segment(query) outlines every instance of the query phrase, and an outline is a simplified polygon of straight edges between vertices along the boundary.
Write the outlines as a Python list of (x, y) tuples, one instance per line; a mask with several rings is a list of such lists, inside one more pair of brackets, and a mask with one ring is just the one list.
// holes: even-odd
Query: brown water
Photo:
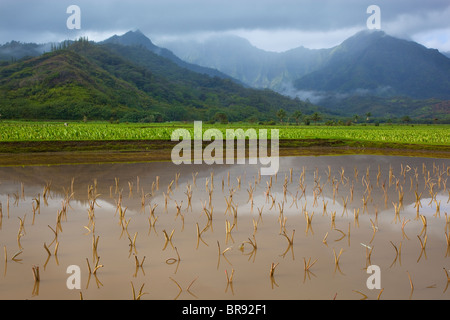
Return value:
[[(7, 252), (7, 261), (2, 257), (0, 264), (0, 299), (80, 299), (80, 292), (84, 299), (133, 299), (132, 283), (137, 293), (144, 283), (142, 299), (361, 299), (365, 295), (370, 299), (449, 299), (450, 291), (444, 269), (450, 270), (450, 253), (445, 235), (450, 233), (448, 220), (450, 192), (447, 185), (450, 163), (448, 159), (352, 155), (332, 156), (284, 157), (280, 159), (280, 170), (276, 177), (258, 177), (258, 167), (249, 165), (219, 166), (176, 166), (169, 162), (5, 167), (0, 167), (0, 199), (2, 206), (0, 241), (1, 250)], [(366, 282), (369, 276), (365, 268), (372, 264), (381, 267), (381, 290), (367, 288)], [(81, 289), (69, 290), (66, 285), (69, 265), (78, 265), (81, 269)], [(427, 218), (426, 229), (414, 208), (415, 192), (422, 193), (419, 214)], [(92, 271), (97, 259), (93, 252), (93, 237), (98, 240), (97, 248), (99, 268), (95, 274), (89, 274), (87, 258)], [(39, 265), (40, 280), (35, 287), (32, 269)], [(211, 224), (202, 206), (210, 210), (209, 197), (211, 190), (212, 220)], [(403, 205), (396, 216), (393, 203), (399, 205), (399, 194), (403, 193)], [(65, 204), (67, 209), (58, 226), (57, 217)], [(231, 193), (236, 217), (227, 205)], [(314, 263), (307, 273), (304, 269), (304, 260)], [(236, 224), (227, 236), (226, 222)], [(192, 192), (191, 207), (188, 207), (188, 185)], [(335, 265), (334, 252), (338, 255), (342, 248), (339, 264)], [(126, 213), (121, 220), (117, 202)], [(307, 226), (306, 211), (309, 217), (314, 213), (311, 224)], [(253, 209), (249, 197), (249, 189), (253, 189)], [(271, 278), (269, 273), (272, 263), (277, 265)], [(169, 237), (173, 230), (172, 240), (166, 243), (164, 230)], [(47, 197), (43, 197), (46, 184), (50, 188)], [(232, 285), (226, 283), (234, 269)], [(295, 230), (293, 244), (289, 246), (289, 239)], [(93, 213), (87, 210), (96, 199)], [(136, 268), (136, 256), (140, 263), (145, 259), (141, 267)], [(165, 209), (165, 193), (170, 195)], [(420, 244), (427, 239), (423, 252)], [(149, 213), (155, 204), (154, 217)], [(359, 217), (355, 220), (355, 213), (359, 208)], [(334, 211), (335, 217), (334, 226), (331, 218)], [(411, 291), (409, 274), (414, 287)]]

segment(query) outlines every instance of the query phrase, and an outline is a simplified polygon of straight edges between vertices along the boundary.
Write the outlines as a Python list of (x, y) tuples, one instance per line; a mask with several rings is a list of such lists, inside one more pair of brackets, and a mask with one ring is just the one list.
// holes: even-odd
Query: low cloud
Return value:
[(268, 51), (282, 52), (294, 48), (302, 46), (311, 49), (331, 48), (340, 44), (345, 40), (365, 28), (361, 26), (357, 26), (355, 27), (326, 31), (309, 31), (288, 29), (270, 30), (237, 30), (233, 33), (247, 39), (256, 47)]
[(303, 101), (309, 101), (314, 104), (319, 104), (325, 100), (330, 100), (339, 101), (347, 98), (353, 96), (369, 96), (374, 95), (378, 96), (389, 95), (392, 89), (390, 86), (381, 86), (375, 89), (357, 88), (348, 92), (330, 92), (310, 90), (299, 90), (293, 87), (292, 85), (286, 84), (279, 92), (285, 95), (289, 96), (293, 98), (298, 98)]
[[(66, 29), (66, 21), (68, 17), (66, 10), (69, 5), (76, 4), (81, 8), (82, 20), (82, 31), (97, 39), (121, 31), (139, 29), (151, 38), (176, 37), (184, 37), (209, 33), (220, 33), (233, 32), (240, 36), (244, 35), (256, 46), (273, 51), (282, 51), (302, 45), (311, 48), (331, 47), (341, 42), (350, 32), (359, 28), (364, 28), (368, 15), (366, 11), (367, 7), (373, 4), (373, 0), (320, 0), (189, 0), (153, 0), (149, 1), (135, 0), (124, 1), (114, 0), (76, 0), (1, 0), (0, 5), (0, 43), (16, 40), (24, 42), (43, 42), (73, 39), (81, 33)], [(446, 0), (378, 0), (376, 4), (381, 7), (382, 29), (388, 33), (417, 40), (440, 49), (449, 47), (447, 38), (441, 41), (439, 37), (432, 37), (442, 30), (447, 30), (450, 19), (450, 3)]]

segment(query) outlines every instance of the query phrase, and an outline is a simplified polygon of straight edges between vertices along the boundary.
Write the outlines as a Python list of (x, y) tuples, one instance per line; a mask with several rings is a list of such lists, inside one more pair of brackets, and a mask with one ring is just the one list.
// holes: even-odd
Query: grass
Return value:
[[(1, 121), (0, 126), (0, 142), (34, 141), (84, 141), (88, 140), (97, 141), (138, 140), (170, 140), (172, 131), (178, 128), (186, 128), (193, 134), (193, 124), (177, 122), (144, 124), (140, 123), (127, 123), (113, 124), (106, 122), (71, 122), (65, 123), (61, 122), (23, 121)], [(246, 130), (251, 128), (255, 129), (257, 134), (259, 129), (267, 129), (270, 138), (270, 129), (280, 129), (280, 140), (296, 140), (321, 139), (383, 142), (388, 143), (404, 143), (430, 145), (448, 145), (450, 141), (450, 125), (400, 125), (360, 126), (297, 126), (293, 125), (287, 126), (264, 126), (256, 124), (239, 123), (227, 124), (207, 124), (202, 125), (203, 132), (209, 129), (218, 129), (225, 133), (226, 129), (241, 129)]]
[[(45, 153), (53, 153), (51, 164), (95, 162), (106, 162), (129, 161), (170, 161), (171, 151), (178, 141), (171, 141), (171, 134), (175, 129), (184, 128), (193, 134), (194, 127), (192, 123), (175, 122), (171, 123), (129, 123), (89, 122), (27, 121), (0, 121), (0, 162), (4, 165), (33, 164), (48, 163), (49, 159)], [(326, 155), (363, 153), (382, 154), (392, 154), (409, 156), (440, 157), (448, 158), (450, 153), (450, 125), (383, 125), (326, 126), (322, 125), (314, 126), (277, 125), (267, 126), (246, 123), (220, 124), (202, 124), (203, 133), (209, 129), (218, 129), (225, 135), (227, 129), (242, 130), (254, 129), (258, 135), (260, 129), (266, 129), (269, 137), (272, 129), (279, 129), (279, 139), (280, 155)], [(210, 142), (203, 141), (203, 147), (209, 146)], [(21, 154), (30, 155), (25, 159)], [(70, 157), (64, 155), (71, 152)]]

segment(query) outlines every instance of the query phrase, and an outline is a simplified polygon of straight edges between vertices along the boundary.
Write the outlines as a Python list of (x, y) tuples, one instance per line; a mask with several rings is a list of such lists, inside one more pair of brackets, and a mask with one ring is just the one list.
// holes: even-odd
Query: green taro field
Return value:
[[(176, 129), (181, 128), (188, 129), (193, 137), (194, 123), (166, 123), (156, 124), (128, 123), (112, 124), (108, 122), (36, 122), (14, 121), (2, 121), (0, 125), (0, 142), (59, 141), (103, 141), (126, 140), (163, 140), (170, 141), (172, 132)], [(349, 126), (304, 126), (284, 125), (264, 126), (256, 124), (235, 123), (226, 125), (220, 124), (202, 124), (202, 131), (210, 129), (220, 129), (225, 134), (227, 129), (244, 129), (255, 129), (258, 135), (259, 130), (267, 129), (268, 138), (272, 129), (279, 129), (279, 140), (332, 140), (368, 142), (391, 144), (397, 144), (450, 146), (450, 125), (383, 125), (377, 126), (371, 125), (363, 126), (359, 125)]]

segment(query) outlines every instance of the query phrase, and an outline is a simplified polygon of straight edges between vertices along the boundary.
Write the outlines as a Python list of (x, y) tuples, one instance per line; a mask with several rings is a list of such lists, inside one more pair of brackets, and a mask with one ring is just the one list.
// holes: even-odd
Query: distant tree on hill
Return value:
[(283, 109), (279, 109), (277, 113), (278, 114), (276, 114), (279, 119), (282, 124), (283, 122), (283, 121), (286, 117), (287, 115), (285, 110)]
[(304, 118), (303, 116), (303, 121), (305, 125), (309, 126), (310, 124), (310, 117), (306, 116)]
[(318, 121), (322, 120), (322, 119), (321, 115), (317, 112), (316, 112), (311, 116), (311, 120), (314, 121), (315, 126), (316, 125)]
[(301, 111), (298, 110), (294, 112), (293, 115), (292, 115), (295, 120), (297, 125), (299, 125), (300, 119), (302, 119), (303, 115)]
[(214, 117), (214, 120), (220, 122), (222, 124), (227, 124), (228, 122), (228, 118), (226, 113), (222, 112), (217, 112)]
[(405, 124), (409, 124), (407, 123), (411, 122), (411, 118), (410, 117), (406, 115), (407, 116), (402, 117), (402, 122), (404, 122)]
[(164, 119), (162, 114), (158, 112), (154, 113), (154, 118), (155, 122), (156, 122), (160, 123), (164, 121)]

